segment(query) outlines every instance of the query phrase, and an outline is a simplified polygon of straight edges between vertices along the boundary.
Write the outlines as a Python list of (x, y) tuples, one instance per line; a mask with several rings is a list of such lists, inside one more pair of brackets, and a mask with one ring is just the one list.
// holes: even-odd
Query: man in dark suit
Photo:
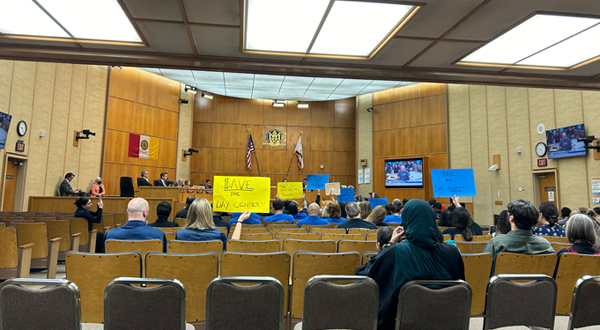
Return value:
[(149, 211), (149, 206), (146, 200), (142, 198), (133, 198), (127, 206), (128, 220), (123, 226), (115, 228), (107, 232), (106, 236), (106, 240), (112, 239), (121, 240), (146, 240), (159, 239), (163, 241), (163, 251), (166, 251), (166, 240), (164, 232), (159, 229), (147, 225), (147, 218)]
[(167, 180), (168, 182), (168, 174), (165, 172), (163, 172), (160, 174), (161, 178), (160, 180), (155, 180), (155, 186), (160, 186), (167, 187), (168, 185)]
[(144, 169), (141, 173), (141, 178), (138, 178), (137, 183), (138, 181), (138, 187), (141, 186), (153, 186), (152, 183), (150, 183), (148, 179), (149, 175), (149, 172), (145, 170)]
[(87, 194), (80, 189), (73, 190), (70, 184), (70, 183), (74, 177), (74, 173), (68, 172), (65, 176), (65, 178), (61, 184), (60, 189), (59, 187), (60, 195), (61, 196), (87, 196)]
[(361, 228), (374, 229), (378, 229), (374, 223), (363, 220), (361, 218), (360, 208), (356, 202), (350, 202), (346, 204), (345, 209), (349, 219), (345, 222), (340, 224), (337, 228)]

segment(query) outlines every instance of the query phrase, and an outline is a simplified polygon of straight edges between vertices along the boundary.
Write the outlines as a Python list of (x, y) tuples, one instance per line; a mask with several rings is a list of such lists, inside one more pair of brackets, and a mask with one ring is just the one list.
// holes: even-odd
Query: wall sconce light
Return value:
[(184, 88), (184, 91), (187, 92), (194, 94), (198, 93), (197, 92), (197, 88), (193, 86), (189, 85), (186, 84)]
[(180, 99), (179, 102), (181, 104), (188, 104), (189, 102), (189, 100), (184, 99)]
[(213, 99), (214, 95), (210, 93), (206, 92), (203, 91), (201, 95), (202, 95), (203, 98), (209, 99)]

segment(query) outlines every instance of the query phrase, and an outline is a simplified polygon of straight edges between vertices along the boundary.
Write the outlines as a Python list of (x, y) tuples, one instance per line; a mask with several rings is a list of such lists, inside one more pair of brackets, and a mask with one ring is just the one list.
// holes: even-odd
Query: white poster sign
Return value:
[(358, 169), (358, 184), (363, 184), (363, 169)]
[(370, 184), (370, 168), (365, 168), (364, 171), (364, 180), (365, 184)]

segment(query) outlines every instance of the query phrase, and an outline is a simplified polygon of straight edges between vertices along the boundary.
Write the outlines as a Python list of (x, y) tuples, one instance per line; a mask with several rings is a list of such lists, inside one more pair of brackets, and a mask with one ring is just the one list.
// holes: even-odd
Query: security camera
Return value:
[(89, 130), (83, 130), (82, 133), (83, 134), (87, 136), (91, 135), (94, 136), (97, 134), (93, 132), (92, 132)]
[(190, 149), (189, 147), (188, 152), (193, 153), (194, 152), (198, 153), (198, 150), (191, 148)]
[(180, 104), (188, 104), (189, 102), (189, 100), (184, 99), (180, 99)]
[(591, 143), (595, 140), (595, 136), (591, 135), (593, 136), (588, 136), (581, 138), (577, 138), (577, 142), (584, 142), (586, 144)]
[(84, 130), (76, 132), (76, 140), (85, 139), (89, 139), (89, 135), (94, 136), (97, 134), (89, 130), (85, 129)]
[(370, 107), (366, 109), (367, 113), (368, 111), (369, 113), (373, 111), (373, 107)]

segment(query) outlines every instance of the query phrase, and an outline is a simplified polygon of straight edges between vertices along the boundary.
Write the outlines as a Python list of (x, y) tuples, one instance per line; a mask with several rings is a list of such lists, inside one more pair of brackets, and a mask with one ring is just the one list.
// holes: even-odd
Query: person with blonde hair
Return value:
[(372, 207), (369, 201), (364, 201), (359, 203), (358, 203), (360, 210), (362, 219), (365, 219), (369, 216), (372, 211)]
[(227, 240), (227, 236), (216, 227), (213, 221), (213, 213), (209, 202), (204, 198), (196, 198), (189, 207), (185, 227), (177, 231), (176, 236), (176, 240), (193, 241), (198, 241), (219, 240), (223, 241), (224, 247)]
[(366, 219), (366, 221), (371, 222), (375, 224), (379, 227), (380, 226), (389, 226), (383, 222), (386, 218), (387, 212), (384, 206), (380, 205), (376, 207), (373, 210)]
[(594, 247), (597, 242), (596, 226), (591, 218), (583, 214), (576, 214), (569, 218), (566, 227), (566, 235), (568, 242), (572, 244), (572, 245), (558, 251), (558, 257), (563, 253), (572, 253), (583, 254), (600, 255), (600, 250)]

